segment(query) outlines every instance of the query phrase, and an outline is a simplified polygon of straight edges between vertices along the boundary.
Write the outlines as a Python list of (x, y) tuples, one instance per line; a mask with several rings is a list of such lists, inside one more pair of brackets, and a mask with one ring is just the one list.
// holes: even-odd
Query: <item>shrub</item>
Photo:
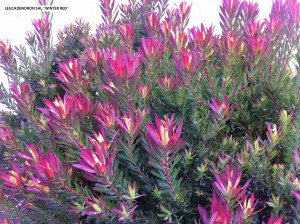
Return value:
[[(300, 169), (299, 70), (292, 72), (291, 63), (299, 50), (300, 14), (300, 4), (295, 0), (275, 0), (269, 17), (262, 21), (258, 20), (258, 4), (240, 0), (223, 0), (220, 9), (222, 34), (216, 35), (212, 26), (187, 28), (191, 6), (184, 2), (174, 9), (168, 9), (168, 0), (129, 0), (128, 4), (116, 5), (114, 0), (100, 0), (103, 22), (99, 25), (95, 34), (90, 34), (88, 23), (81, 20), (59, 32), (59, 42), (55, 46), (51, 41), (51, 14), (43, 11), (41, 19), (33, 21), (34, 31), (28, 34), (26, 39), (31, 52), (27, 52), (24, 46), (12, 48), (9, 42), (0, 41), (0, 63), (9, 79), (10, 91), (1, 86), (1, 101), (13, 112), (1, 114), (0, 142), (2, 151), (1, 181), (1, 222), (6, 223), (206, 223), (300, 223), (300, 185), (298, 180)], [(39, 4), (47, 4), (46, 0), (39, 0)]]

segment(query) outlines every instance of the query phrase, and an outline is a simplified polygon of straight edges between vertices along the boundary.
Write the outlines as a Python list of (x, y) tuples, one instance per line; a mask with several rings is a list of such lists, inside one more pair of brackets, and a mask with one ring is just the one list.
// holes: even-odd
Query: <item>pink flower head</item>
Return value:
[[(96, 152), (89, 148), (82, 148), (81, 153), (81, 159), (79, 159), (79, 164), (74, 164), (73, 166), (77, 168), (93, 174), (95, 173), (98, 175), (102, 175), (105, 170), (106, 172), (106, 163), (103, 153), (102, 149), (104, 148), (98, 148), (97, 152)], [(101, 145), (104, 146), (104, 145), (105, 144)], [(105, 147), (104, 150), (106, 150)]]
[(47, 19), (43, 19), (33, 20), (33, 25), (38, 32), (40, 33), (47, 32), (50, 28), (50, 22), (48, 17), (45, 18)]
[(11, 90), (13, 94), (13, 97), (17, 103), (17, 105), (20, 110), (24, 110), (29, 111), (33, 109), (35, 101), (35, 96), (33, 91), (29, 85), (28, 83), (24, 82), (20, 85), (20, 87), (14, 84), (11, 86)]
[(210, 107), (214, 116), (217, 118), (222, 117), (220, 118), (230, 117), (231, 115), (231, 113), (235, 107), (236, 106), (228, 104), (227, 100), (228, 100), (227, 96), (225, 96), (222, 101), (221, 103), (219, 99), (216, 99), (212, 98), (212, 103), (209, 104)]
[(139, 109), (134, 115), (132, 111), (129, 112), (129, 116), (124, 112), (122, 119), (122, 120), (118, 117), (116, 116), (115, 118), (120, 127), (124, 134), (128, 135), (130, 138), (135, 139), (139, 133), (142, 124), (143, 118), (142, 112)]
[(33, 144), (26, 144), (26, 150), (27, 148), (28, 152), (22, 152), (18, 153), (18, 156), (23, 158), (27, 160), (30, 163), (28, 164), (37, 163), (39, 159), (39, 154), (40, 154), (36, 148)]
[(95, 113), (95, 118), (99, 124), (103, 125), (104, 127), (108, 129), (112, 129), (115, 127), (116, 123), (115, 117), (118, 111), (118, 107), (116, 104), (112, 104), (109, 102), (105, 102), (103, 103), (98, 103), (97, 108), (96, 115)]
[(205, 28), (205, 27), (202, 23), (200, 27), (201, 28), (195, 27), (194, 27), (188, 30), (189, 43), (192, 47), (193, 49), (196, 48), (209, 51), (214, 46), (216, 37), (213, 34), (213, 30), (214, 32), (213, 26), (208, 27), (210, 28)]
[(108, 63), (111, 69), (112, 73), (108, 73), (109, 77), (115, 84), (118, 83), (125, 83), (135, 78), (139, 75), (139, 62), (140, 64), (139, 58), (139, 54), (137, 53), (133, 55), (127, 54), (123, 51), (124, 52), (117, 52), (116, 50), (112, 50), (114, 51), (108, 52), (105, 54), (110, 54), (110, 56), (108, 56)]
[(204, 224), (211, 224), (209, 223), (220, 224), (231, 223), (231, 220), (232, 214), (226, 202), (223, 202), (221, 198), (219, 200), (217, 196), (214, 191), (212, 195), (211, 212), (211, 216), (209, 216), (205, 209), (199, 205), (198, 206), (198, 211), (201, 217)]
[(132, 24), (120, 24), (119, 26), (118, 24), (118, 29), (121, 35), (123, 42), (128, 43), (126, 44), (131, 44), (133, 43), (135, 38), (134, 27)]
[(4, 182), (5, 186), (9, 189), (15, 189), (19, 188), (22, 184), (22, 175), (19, 167), (15, 165), (13, 165), (13, 169), (9, 171), (6, 173), (0, 175), (0, 178), (5, 181)]
[(73, 99), (76, 106), (77, 110), (81, 115), (86, 116), (90, 115), (93, 111), (94, 111), (95, 107), (93, 103), (88, 97), (83, 95), (84, 94), (77, 94), (73, 96)]
[(138, 88), (138, 92), (140, 96), (144, 99), (148, 98), (149, 96), (150, 91), (151, 93), (151, 88), (147, 87), (149, 86), (143, 85), (139, 85)]
[[(95, 177), (99, 177), (109, 175), (112, 173), (112, 168), (114, 160), (116, 153), (116, 148), (112, 144), (112, 142), (108, 142), (102, 134), (98, 133), (94, 133), (96, 140), (88, 136), (90, 142), (94, 149), (83, 147), (81, 149), (81, 155), (79, 160), (79, 164), (74, 164), (73, 166), (86, 172), (87, 173), (86, 178), (90, 180), (94, 181)], [(113, 138), (117, 135), (116, 131)]]
[(175, 57), (174, 59), (176, 64), (176, 69), (178, 73), (179, 74), (183, 75), (188, 74), (195, 74), (199, 68), (200, 63), (199, 52), (196, 50), (187, 51), (185, 48), (180, 52), (179, 57), (180, 58)]
[(3, 41), (0, 41), (0, 60), (1, 64), (5, 65), (6, 67), (10, 67), (10, 65), (12, 65), (13, 60), (14, 56), (13, 54), (13, 50), (11, 46), (10, 42), (7, 41), (5, 44)]
[(254, 38), (258, 37), (258, 36), (261, 32), (263, 28), (263, 25), (265, 24), (262, 24), (258, 21), (252, 21), (248, 23), (247, 26), (245, 26), (244, 30), (245, 34), (249, 37), (254, 37)]
[(52, 120), (57, 120), (61, 121), (66, 120), (73, 119), (75, 111), (75, 107), (74, 100), (73, 98), (66, 94), (62, 100), (60, 96), (58, 96), (53, 102), (50, 100), (46, 99), (45, 102), (49, 109), (39, 108), (40, 111), (46, 115)]
[(213, 184), (214, 189), (219, 193), (229, 200), (233, 199), (238, 200), (246, 193), (246, 189), (250, 183), (249, 179), (243, 187), (239, 186), (242, 175), (242, 174), (237, 167), (230, 168), (230, 166), (226, 166), (226, 171), (222, 172), (221, 177), (216, 171), (214, 174), (216, 180)]
[(59, 96), (52, 101), (47, 99), (46, 98), (45, 103), (48, 107), (48, 109), (44, 108), (38, 108), (44, 115), (46, 119), (48, 125), (51, 132), (55, 134), (57, 139), (64, 144), (68, 143), (72, 144), (76, 144), (78, 135), (71, 130), (78, 127), (80, 116), (87, 112), (86, 110), (82, 111), (77, 107), (81, 105), (76, 105), (75, 100), (76, 96), (70, 97), (69, 95), (65, 94), (63, 99)]
[(38, 175), (38, 176), (41, 180), (45, 180), (50, 181), (50, 180), (59, 179), (60, 175), (61, 174), (63, 169), (62, 164), (60, 160), (55, 154), (51, 152), (47, 156), (38, 146), (37, 149), (34, 145), (30, 144), (31, 145), (26, 145), (26, 147), (29, 152), (18, 153), (18, 156), (25, 159), (26, 163), (26, 165), (30, 167), (31, 171)]
[(177, 86), (178, 87), (180, 83), (180, 76), (175, 77), (174, 75), (169, 75), (169, 77), (166, 73), (163, 77), (158, 77), (157, 80), (158, 84), (164, 89), (169, 90), (176, 90)]
[(159, 40), (155, 40), (147, 38), (142, 38), (141, 41), (141, 45), (142, 45), (139, 49), (139, 51), (141, 58), (144, 63), (154, 63), (158, 61), (162, 56), (164, 52), (164, 44)]
[(260, 36), (256, 37), (251, 37), (253, 36), (249, 37), (248, 42), (252, 55), (252, 57), (260, 57), (268, 52), (269, 48), (269, 39), (265, 37)]
[(47, 156), (43, 153), (39, 160), (39, 162), (37, 165), (36, 170), (41, 176), (42, 177), (48, 180), (50, 180), (59, 179), (59, 178), (62, 173), (63, 169), (62, 164), (60, 160), (54, 153), (50, 152), (48, 156)]
[(178, 126), (174, 125), (174, 116), (173, 114), (170, 120), (168, 116), (165, 116), (165, 121), (159, 119), (158, 114), (157, 116), (156, 114), (155, 119), (156, 126), (150, 123), (146, 124), (146, 128), (148, 132), (146, 135), (146, 138), (150, 143), (152, 147), (158, 150), (163, 150), (167, 152), (168, 153), (173, 153), (179, 150), (185, 143), (185, 141), (181, 138), (180, 137), (183, 123), (180, 123)]
[(13, 51), (10, 43), (9, 42), (5, 43), (2, 41), (0, 41), (0, 50), (1, 54), (8, 56), (12, 55)]
[(57, 74), (57, 78), (62, 82), (65, 84), (72, 83), (70, 82), (76, 81), (74, 82), (81, 80), (82, 78), (82, 66), (81, 61), (80, 59), (76, 59), (71, 57), (68, 61), (64, 62), (59, 62), (59, 71)]
[(100, 69), (105, 63), (104, 55), (103, 52), (96, 49), (91, 49), (93, 48), (86, 50), (84, 53), (84, 58), (86, 62), (86, 68), (88, 73), (93, 73)]
[(58, 79), (68, 88), (68, 92), (73, 94), (78, 93), (84, 93), (88, 88), (90, 83), (88, 77), (84, 76), (82, 69), (82, 61), (79, 59), (77, 59), (70, 57), (68, 61), (64, 62), (59, 62), (59, 71), (60, 72), (56, 73)]
[(257, 199), (255, 202), (255, 198), (254, 193), (249, 197), (251, 198), (247, 199), (246, 195), (243, 195), (242, 198), (242, 202), (240, 204), (240, 208), (242, 212), (243, 220), (249, 222), (247, 221), (251, 221), (255, 218), (252, 215), (254, 214), (256, 205), (257, 205), (258, 201)]
[(246, 45), (242, 38), (239, 37), (236, 32), (234, 32), (230, 30), (228, 30), (224, 35), (224, 39), (220, 42), (224, 44), (224, 50), (223, 48), (224, 53), (222, 52), (226, 57), (230, 57), (231, 54), (236, 54), (240, 52), (242, 52), (246, 49)]

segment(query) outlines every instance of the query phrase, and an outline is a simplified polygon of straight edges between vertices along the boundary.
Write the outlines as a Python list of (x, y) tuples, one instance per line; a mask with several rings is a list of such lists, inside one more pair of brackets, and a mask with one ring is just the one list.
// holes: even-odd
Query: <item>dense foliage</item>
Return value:
[[(0, 41), (0, 64), (8, 78), (10, 89), (6, 90), (2, 83), (0, 90), (0, 101), (12, 111), (2, 113), (0, 124), (1, 166), (1, 200), (0, 217), (1, 223), (234, 223), (300, 223), (300, 121), (299, 55), (300, 19), (300, 4), (295, 0), (274, 0), (270, 16), (262, 21), (258, 20), (258, 4), (240, 0), (223, 0), (220, 9), (222, 34), (216, 35), (212, 26), (187, 28), (191, 6), (184, 2), (176, 8), (168, 8), (168, 0), (129, 0), (128, 4), (116, 5), (114, 0), (99, 0), (103, 21), (98, 27), (95, 34), (90, 33), (90, 24), (80, 19), (58, 32), (58, 44), (52, 44), (51, 20), (53, 15), (44, 11), (41, 18), (33, 21), (34, 31), (27, 34), (28, 53), (24, 46), (12, 47), (8, 41)], [(296, 71), (291, 70), (291, 62), (297, 62)], [(39, 0), (39, 4), (52, 4), (44, 0)]]

